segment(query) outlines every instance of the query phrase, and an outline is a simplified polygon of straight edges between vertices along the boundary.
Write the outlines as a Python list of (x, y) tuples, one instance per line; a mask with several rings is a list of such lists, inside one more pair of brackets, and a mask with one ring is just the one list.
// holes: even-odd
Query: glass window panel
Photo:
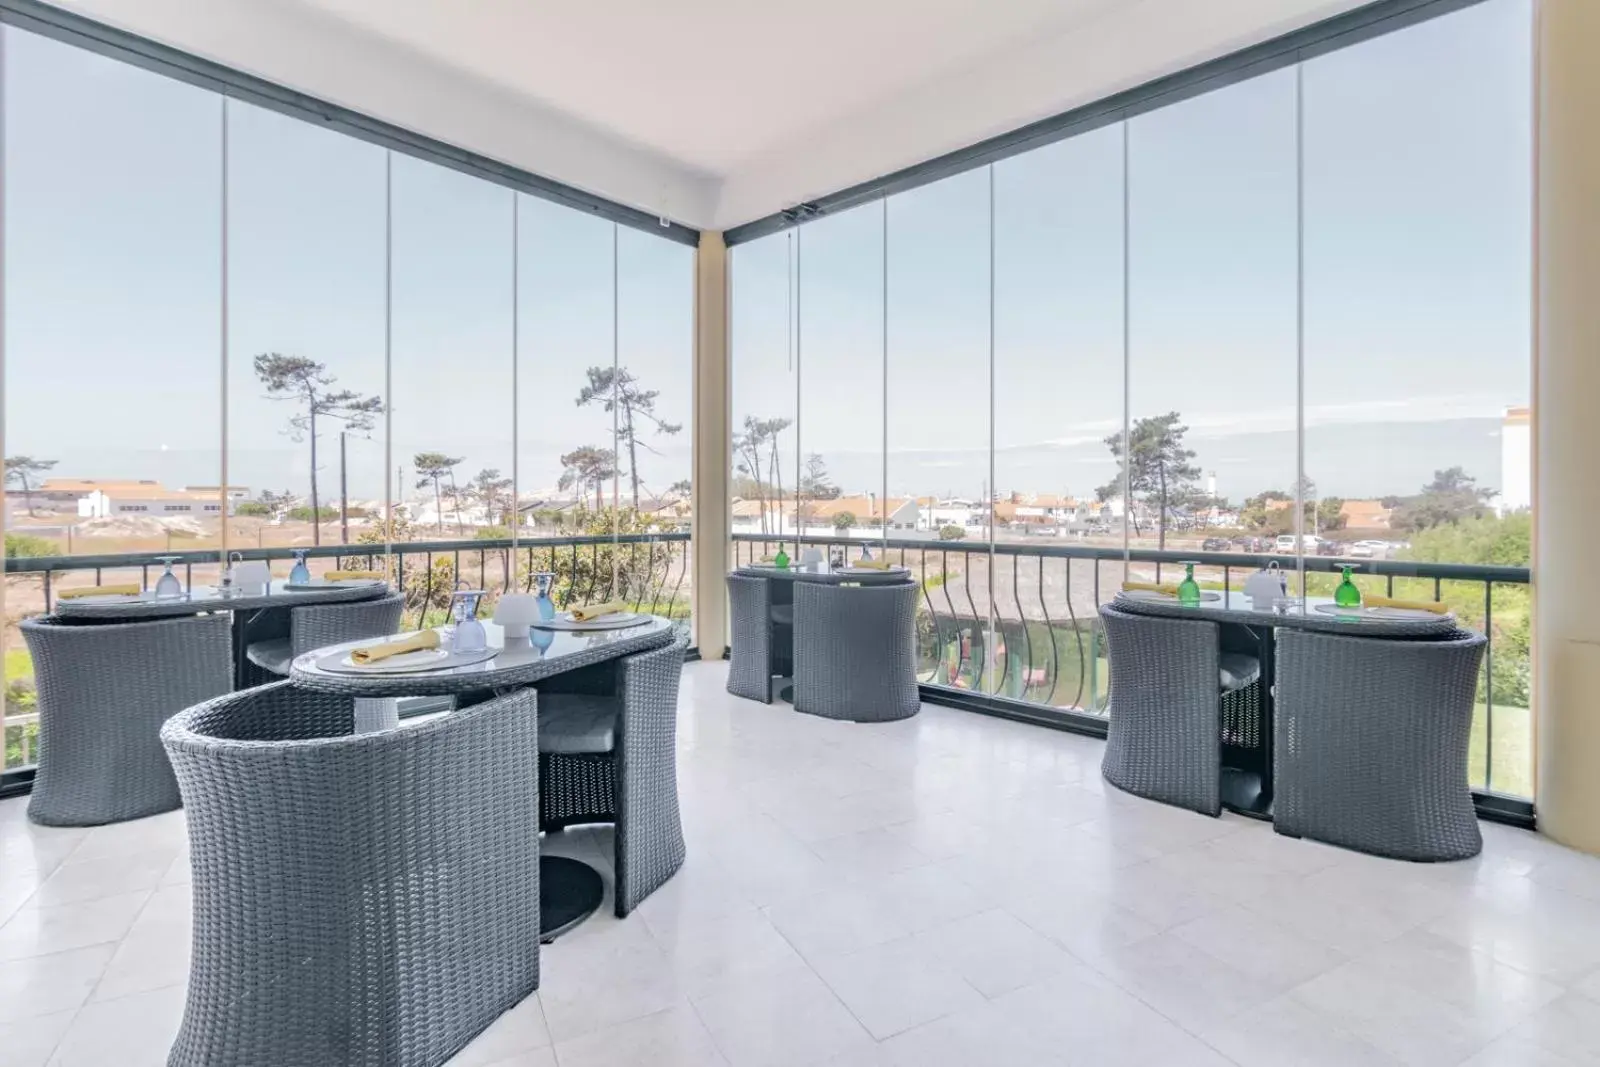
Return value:
[(532, 197), (518, 196), (519, 289), (519, 493), (524, 509), (524, 535), (535, 537), (590, 531), (599, 523), (610, 533), (608, 514), (616, 475), (611, 415), (603, 409), (604, 395), (579, 404), (592, 373), (609, 374), (614, 362), (613, 269), (613, 224)]
[(1105, 440), (1123, 431), (1123, 130), (1119, 124), (999, 163), (995, 168), (995, 423), (996, 542), (1018, 550), (996, 554), (997, 616), (1006, 652), (999, 685), (1005, 696), (1088, 710), (1101, 709), (1107, 680), (1093, 628), (1098, 604), (1114, 596), (1121, 578), (1121, 564), (1100, 565), (1095, 559), (1045, 558), (1036, 549), (1060, 545), (1095, 547), (1121, 553), (1122, 538), (1112, 506), (1120, 499), (1121, 468)]
[(886, 462), (889, 497), (916, 499), (921, 537), (945, 540), (949, 548), (916, 553), (909, 561), (930, 584), (920, 651), (924, 678), (940, 685), (989, 689), (998, 684), (997, 658), (990, 646), (989, 505), (993, 488), (990, 473), (990, 170), (980, 169), (893, 197), (888, 204), (888, 448)]
[[(1175, 549), (1188, 553), (1264, 546), (1265, 542), (1222, 543), (1231, 536), (1266, 538), (1294, 530), (1293, 507), (1281, 501), (1295, 492), (1297, 391), (1297, 146), (1296, 73), (1291, 69), (1252, 79), (1128, 121), (1130, 421), (1131, 542), (1134, 547)], [(1176, 580), (1182, 575), (1171, 567), (1134, 563), (1130, 576)], [(1221, 569), (1202, 568), (1201, 583), (1221, 582)], [(1292, 535), (1283, 550), (1293, 553)]]
[(883, 319), (883, 206), (881, 202), (823, 219), (804, 227), (799, 277), (800, 305), (800, 503), (807, 537), (819, 538), (844, 537), (881, 541), (885, 535), (884, 515), (894, 513), (905, 527), (914, 525), (914, 509), (907, 497), (885, 509), (883, 484), (884, 374)]
[[(394, 499), (403, 503), (395, 539), (468, 541), (480, 536), (504, 536), (504, 490), (493, 488), (509, 477), (513, 464), (512, 312), (513, 192), (446, 169), (392, 153), (392, 288), (391, 421)], [(477, 554), (469, 551), (434, 556), (431, 574), (407, 575), (407, 586), (426, 582), (434, 611), (447, 604), (446, 587), (457, 580), (498, 591), (508, 581), (502, 553)]]
[[(5, 235), (5, 414), (8, 499), (8, 555), (139, 553), (142, 557), (221, 544), (221, 283), (222, 101), (214, 94), (7, 26), (4, 32)], [(36, 756), (32, 669), (14, 621), (46, 610), (43, 581), (23, 578), (6, 583), (6, 766), (31, 764)], [(94, 584), (95, 571), (62, 574), (54, 588)], [(105, 582), (141, 581), (142, 570), (104, 571)], [(215, 567), (194, 570), (195, 582), (215, 578)]]
[[(271, 111), (228, 101), (229, 171), (229, 480), (236, 513), (231, 522), (230, 548), (258, 548), (358, 542), (382, 546), (385, 481), (384, 449), (386, 212), (385, 150)], [(313, 562), (314, 571), (335, 562)]]
[[(1401, 558), (1471, 564), (1528, 564), (1531, 526), (1530, 396), (1531, 150), (1532, 19), (1528, 0), (1494, 0), (1309, 62), (1304, 66), (1306, 355), (1305, 465), (1322, 498), (1318, 513), (1358, 560)], [(1470, 756), (1472, 782), (1526, 797), (1532, 790), (1528, 586), (1496, 587), (1490, 623), (1493, 677), (1483, 679)], [(1439, 591), (1468, 626), (1485, 627), (1486, 589), (1480, 582), (1448, 582)], [(1433, 581), (1399, 579), (1395, 593), (1433, 599)], [(1357, 580), (1367, 590), (1388, 591), (1387, 580)]]
[[(694, 249), (638, 231), (618, 228), (618, 407), (620, 431), (617, 445), (626, 465), (618, 529), (631, 534), (688, 532), (690, 528), (690, 493), (692, 472)], [(664, 544), (633, 544), (619, 548), (619, 566), (627, 569), (624, 589), (629, 600), (649, 610), (688, 622), (690, 598), (687, 545), (669, 542)]]
[(792, 233), (785, 232), (735, 247), (731, 253), (730, 378), (732, 447), (731, 534), (773, 538), (770, 542), (751, 544), (737, 555), (740, 562), (777, 552), (777, 538), (793, 536), (795, 478), (797, 463), (795, 424), (798, 388), (793, 347)]

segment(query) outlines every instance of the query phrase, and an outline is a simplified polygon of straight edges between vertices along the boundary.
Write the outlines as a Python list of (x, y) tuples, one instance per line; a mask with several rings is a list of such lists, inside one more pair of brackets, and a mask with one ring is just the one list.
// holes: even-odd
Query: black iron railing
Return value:
[[(432, 606), (445, 599), (457, 580), (466, 580), (493, 593), (531, 590), (534, 574), (545, 570), (558, 575), (554, 594), (559, 606), (620, 599), (650, 613), (686, 613), (690, 534), (683, 532), (662, 533), (457, 540), (238, 549), (236, 554), (246, 560), (289, 561), (300, 551), (310, 560), (334, 560), (337, 567), (386, 570), (398, 590), (407, 594), (409, 611)], [(152, 570), (162, 568), (154, 553), (111, 554), (6, 558), (5, 573), (9, 576), (37, 576), (42, 586), (44, 612), (51, 610), (60, 575), (92, 573), (92, 584), (100, 584), (107, 576), (137, 571), (141, 585), (149, 586)], [(183, 570), (185, 587), (215, 581), (221, 569), (218, 549), (158, 554), (175, 559), (174, 567)]]
[[(553, 595), (559, 607), (621, 599), (637, 610), (666, 615), (688, 627), (690, 606), (690, 533), (657, 533), (458, 540), (239, 549), (238, 554), (247, 560), (288, 561), (300, 550), (311, 560), (331, 560), (335, 567), (377, 570), (386, 574), (392, 585), (406, 596), (406, 625), (418, 628), (443, 621), (450, 594), (461, 580), (494, 594), (531, 590), (537, 572), (555, 573)], [(146, 589), (164, 566), (148, 553), (17, 557), (4, 560), (8, 589), (7, 615), (14, 619), (52, 610), (57, 590), (65, 585), (137, 580)], [(31, 703), (31, 680), (25, 667), (13, 670), (9, 657), (7, 677), (4, 759), (0, 759), (0, 773), (14, 773), (33, 765), (38, 716)], [(218, 549), (159, 554), (173, 557), (186, 587), (216, 583), (223, 569)]]
[[(1294, 584), (1303, 565), (1307, 593), (1330, 593), (1342, 566), (1358, 564), (1357, 583), (1372, 593), (1448, 602), (1463, 624), (1489, 634), (1490, 641), (1480, 682), (1480, 708), (1471, 776), (1474, 787), (1526, 797), (1531, 756), (1525, 749), (1527, 650), (1523, 642), (1529, 568), (1397, 560), (1141, 549), (1027, 541), (985, 541), (819, 537), (794, 538), (759, 534), (734, 534), (735, 564), (772, 554), (780, 543), (797, 561), (808, 548), (856, 559), (865, 551), (909, 567), (922, 590), (918, 622), (920, 677), (927, 699), (1104, 735), (1108, 681), (1097, 607), (1112, 598), (1125, 577), (1176, 580), (1172, 564), (1195, 559), (1201, 584), (1221, 590), (1238, 590), (1248, 574), (1276, 561)], [(1501, 616), (1516, 624), (1508, 629), (1497, 623), (1497, 600), (1521, 599)]]

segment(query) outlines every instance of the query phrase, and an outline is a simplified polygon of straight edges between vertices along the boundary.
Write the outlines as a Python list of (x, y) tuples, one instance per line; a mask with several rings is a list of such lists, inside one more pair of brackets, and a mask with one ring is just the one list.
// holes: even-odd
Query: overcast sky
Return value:
[[(1124, 198), (1126, 191), (1130, 408), (1134, 418), (1179, 410), (1204, 468), (1234, 497), (1292, 481), (1297, 374), (1297, 71), (1287, 69), (893, 198), (777, 236), (735, 249), (733, 261), (733, 418), (800, 414), (800, 451), (821, 453), (849, 492), (882, 486), (886, 415), (890, 493), (979, 493), (988, 476), (991, 279), (997, 488), (1088, 494), (1114, 472), (1100, 439), (1122, 426), (1124, 385)], [(291, 407), (265, 399), (249, 363), (262, 350), (311, 357), (358, 393), (385, 392), (386, 153), (381, 149), (6, 27), (6, 453), (57, 459), (61, 476), (158, 478), (174, 486), (220, 479), (223, 127), (227, 123), (229, 480), (252, 487), (306, 489), (307, 449), (282, 433)], [(1305, 385), (1308, 473), (1347, 496), (1453, 463), (1494, 468), (1493, 419), (1529, 398), (1529, 0), (1495, 0), (1313, 61), (1303, 66)], [(613, 359), (613, 226), (539, 200), (510, 192), (400, 155), (392, 158), (392, 452), (410, 490), (412, 453), (431, 449), (462, 457), (461, 475), (513, 467), (512, 396), (520, 398), (517, 454), (525, 493), (554, 485), (562, 451), (608, 442), (609, 416), (573, 405), (586, 368)], [(650, 234), (616, 230), (618, 358), (652, 389), (667, 421), (690, 421), (693, 251)], [(382, 427), (348, 447), (352, 497), (383, 493)], [(688, 430), (640, 457), (645, 484), (658, 490), (689, 474)], [(1372, 423), (1406, 424), (1406, 462), (1387, 470)], [(798, 239), (799, 350), (786, 331), (788, 261)], [(322, 496), (337, 496), (337, 436), (322, 439)], [(512, 306), (518, 310), (518, 388), (512, 389)], [(783, 445), (790, 473), (798, 457), (792, 428)], [(1471, 470), (1493, 486), (1498, 469)]]
[[(1126, 186), (1130, 411), (1133, 419), (1177, 410), (1190, 428), (1189, 441), (1223, 493), (1237, 497), (1293, 481), (1297, 375), (1297, 72), (1286, 69), (996, 164), (992, 171), (995, 484), (1002, 490), (1089, 493), (1116, 473), (1102, 439), (1123, 423), (1124, 199)], [(1484, 483), (1499, 485), (1498, 442), (1462, 439), (1492, 431), (1460, 420), (1493, 419), (1529, 398), (1530, 11), (1526, 0), (1495, 0), (1303, 65), (1305, 358), (1305, 422), (1382, 440), (1368, 423), (1437, 423), (1438, 433), (1407, 431), (1408, 453), (1385, 465), (1382, 451), (1329, 433), (1308, 436), (1307, 472), (1334, 492), (1414, 492), (1414, 473), (1465, 462)], [(888, 491), (977, 493), (987, 477), (991, 174), (985, 169), (891, 198), (838, 216), (735, 250), (733, 414), (792, 415), (799, 396), (801, 451), (822, 453), (853, 490), (882, 484), (884, 315), (887, 308)], [(791, 243), (799, 262), (799, 359), (784, 334)]]

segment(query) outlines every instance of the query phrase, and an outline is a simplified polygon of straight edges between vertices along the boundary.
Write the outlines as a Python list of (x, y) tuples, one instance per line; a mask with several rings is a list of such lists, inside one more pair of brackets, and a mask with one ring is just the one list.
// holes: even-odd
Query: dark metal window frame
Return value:
[(1362, 7), (1062, 113), (960, 149), (727, 230), (723, 238), (730, 247), (913, 189), (1152, 111), (1473, 6), (1485, 0), (1377, 0)]
[(697, 230), (603, 198), (467, 150), (348, 109), (36, 0), (0, 0), (0, 22), (132, 65), (230, 98), (255, 105), (566, 207), (696, 248), (701, 234)]

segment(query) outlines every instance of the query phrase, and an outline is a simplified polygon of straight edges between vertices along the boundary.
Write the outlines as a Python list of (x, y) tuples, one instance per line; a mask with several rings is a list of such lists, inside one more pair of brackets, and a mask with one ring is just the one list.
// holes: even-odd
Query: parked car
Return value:
[(1320, 539), (1315, 548), (1316, 554), (1320, 556), (1341, 556), (1346, 554), (1346, 546), (1343, 542), (1327, 539)]
[(1292, 554), (1296, 552), (1296, 539), (1294, 535), (1290, 534), (1285, 534), (1277, 537), (1274, 543), (1273, 552), (1281, 554)]
[(1388, 543), (1381, 540), (1371, 539), (1365, 539), (1353, 543), (1349, 546), (1348, 555), (1354, 558), (1386, 558), (1389, 547)]
[(1232, 545), (1240, 551), (1248, 553), (1263, 553), (1270, 551), (1271, 543), (1267, 539), (1257, 536), (1243, 536), (1233, 539)]
[(1211, 552), (1225, 552), (1230, 550), (1231, 544), (1227, 539), (1218, 537), (1208, 537), (1202, 543), (1202, 551)]

